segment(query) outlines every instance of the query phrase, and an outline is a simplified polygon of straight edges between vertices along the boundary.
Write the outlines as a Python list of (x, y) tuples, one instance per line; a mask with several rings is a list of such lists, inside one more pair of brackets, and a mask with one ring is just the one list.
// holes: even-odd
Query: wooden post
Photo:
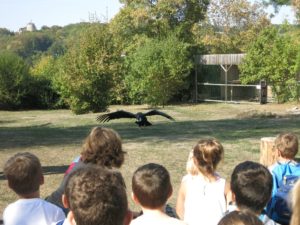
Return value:
[(270, 166), (277, 161), (277, 155), (275, 151), (274, 150), (274, 145), (275, 137), (263, 137), (262, 139), (261, 137), (260, 150), (260, 163), (267, 167)]

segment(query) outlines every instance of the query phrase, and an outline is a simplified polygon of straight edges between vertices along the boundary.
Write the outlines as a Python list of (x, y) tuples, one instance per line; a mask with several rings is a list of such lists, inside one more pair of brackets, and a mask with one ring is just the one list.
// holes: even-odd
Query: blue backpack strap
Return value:
[(64, 221), (64, 220), (57, 222), (56, 225), (63, 225)]

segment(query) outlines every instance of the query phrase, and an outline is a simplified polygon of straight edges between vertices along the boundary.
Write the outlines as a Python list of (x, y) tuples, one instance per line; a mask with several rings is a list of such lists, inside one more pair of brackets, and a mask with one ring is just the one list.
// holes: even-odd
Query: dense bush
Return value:
[(23, 105), (22, 99), (29, 93), (30, 83), (31, 81), (29, 73), (29, 69), (22, 58), (13, 53), (8, 52), (0, 53), (0, 109), (17, 109), (22, 107)]

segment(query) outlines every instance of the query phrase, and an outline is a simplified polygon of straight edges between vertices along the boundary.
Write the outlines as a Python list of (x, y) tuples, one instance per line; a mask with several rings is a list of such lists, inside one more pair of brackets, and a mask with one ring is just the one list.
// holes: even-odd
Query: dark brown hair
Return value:
[(246, 161), (239, 164), (235, 167), (231, 176), (231, 190), (235, 196), (236, 204), (240, 210), (250, 210), (256, 214), (260, 214), (270, 199), (271, 195), (273, 182), (271, 173), (269, 171), (266, 167), (256, 162)]
[(151, 209), (157, 209), (165, 204), (172, 191), (172, 188), (169, 173), (166, 168), (161, 165), (153, 163), (149, 163), (138, 168), (134, 173), (132, 180), (132, 190), (139, 202), (142, 206)]
[(71, 173), (66, 182), (65, 192), (64, 192), (69, 204), (70, 209), (73, 213), (77, 225), (97, 225), (101, 224), (110, 225), (123, 225), (127, 213), (128, 207), (127, 197), (123, 178), (119, 172), (110, 170), (96, 165), (89, 164), (79, 168)]
[(298, 152), (298, 139), (296, 135), (292, 133), (282, 133), (277, 136), (275, 140), (275, 146), (280, 152), (282, 157), (289, 159), (294, 159), (294, 158)]
[(99, 127), (93, 128), (83, 144), (83, 148), (81, 154), (82, 161), (85, 163), (91, 163), (110, 168), (114, 167), (116, 168), (120, 168), (124, 161), (124, 155), (125, 153), (122, 149), (122, 144), (120, 136), (112, 129)]
[(193, 153), (194, 159), (196, 160), (196, 164), (200, 172), (204, 174), (213, 174), (215, 171), (217, 166), (221, 160), (222, 160), (224, 155), (224, 151), (223, 147), (219, 141), (215, 139), (203, 139), (198, 142), (194, 148)]
[(4, 174), (8, 180), (9, 186), (10, 188), (20, 195), (25, 195), (33, 193), (39, 190), (42, 175), (42, 171), (41, 164), (38, 158), (34, 154), (27, 152), (22, 153), (18, 153), (13, 156), (5, 163), (4, 170)]
[(219, 221), (218, 225), (263, 225), (263, 224), (258, 217), (254, 214), (248, 211), (233, 211), (226, 215)]

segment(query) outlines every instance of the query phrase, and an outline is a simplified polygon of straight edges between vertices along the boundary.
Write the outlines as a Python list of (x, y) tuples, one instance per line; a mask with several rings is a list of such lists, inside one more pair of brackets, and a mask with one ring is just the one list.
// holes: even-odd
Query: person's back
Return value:
[(121, 139), (117, 132), (111, 129), (102, 127), (94, 127), (86, 138), (83, 145), (80, 157), (75, 160), (69, 167), (66, 172), (64, 177), (59, 187), (46, 198), (46, 200), (62, 208), (67, 212), (68, 210), (64, 208), (61, 200), (63, 194), (66, 181), (70, 172), (76, 170), (85, 164), (93, 164), (104, 167), (109, 168), (119, 168), (123, 165), (124, 161), (124, 157), (126, 152), (123, 151)]
[(216, 140), (212, 139), (202, 140), (194, 147), (193, 154), (193, 158), (199, 173), (188, 174), (183, 177), (177, 200), (176, 211), (180, 218), (190, 225), (199, 224), (216, 225), (220, 219), (224, 214), (226, 210), (226, 194), (228, 193), (229, 187), (224, 179), (219, 176), (215, 171), (217, 166), (222, 159), (224, 154), (223, 146)]
[(134, 173), (132, 180), (132, 192), (133, 199), (137, 204), (141, 206), (143, 214), (131, 221), (131, 225), (185, 225), (184, 222), (172, 217), (169, 217), (164, 211), (166, 203), (168, 199), (172, 194), (172, 187), (169, 174), (167, 170), (163, 166), (153, 163), (149, 163), (138, 168)]
[[(195, 176), (187, 175), (183, 178), (182, 182), (184, 183), (185, 187), (184, 215), (183, 217), (187, 224), (200, 224), (200, 221), (205, 222), (205, 224), (216, 224), (219, 220), (224, 214), (226, 210), (225, 187), (226, 183), (225, 179), (221, 178), (216, 173), (215, 180), (211, 180), (209, 181), (204, 177), (200, 175)], [(199, 221), (199, 217), (201, 218)]]
[(284, 224), (289, 224), (291, 214), (291, 210), (289, 208), (288, 195), (294, 184), (300, 177), (300, 164), (295, 161), (295, 157), (298, 151), (298, 139), (296, 135), (292, 133), (282, 133), (276, 137), (274, 147), (276, 152), (278, 156), (278, 159), (276, 163), (269, 167), (271, 173), (273, 178), (273, 182), (272, 197), (267, 206), (267, 214), (274, 220)]
[(4, 166), (4, 173), (8, 181), (9, 187), (18, 195), (20, 199), (8, 205), (3, 212), (3, 220), (5, 225), (30, 225), (34, 224), (45, 225), (49, 225), (65, 218), (63, 211), (56, 206), (40, 198), (39, 189), (40, 185), (44, 182), (41, 165), (39, 159), (34, 155), (30, 153), (18, 153), (9, 159)]

